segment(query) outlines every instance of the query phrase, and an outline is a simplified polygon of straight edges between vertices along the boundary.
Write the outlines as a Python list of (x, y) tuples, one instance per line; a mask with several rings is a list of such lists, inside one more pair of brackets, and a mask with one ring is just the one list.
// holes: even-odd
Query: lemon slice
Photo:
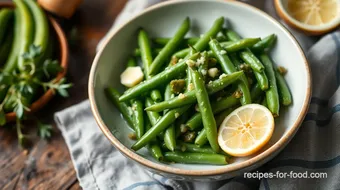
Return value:
[(302, 30), (309, 34), (314, 34), (316, 35), (325, 33), (337, 27), (340, 23), (340, 4), (339, 0), (275, 0), (275, 7), (280, 17), (284, 20), (290, 25), (294, 27)]
[(249, 104), (240, 107), (228, 115), (220, 126), (218, 134), (218, 142), (223, 151), (233, 156), (247, 156), (252, 154), (256, 152), (262, 148), (270, 139), (274, 130), (274, 119), (272, 113), (265, 107), (261, 105), (257, 104)]

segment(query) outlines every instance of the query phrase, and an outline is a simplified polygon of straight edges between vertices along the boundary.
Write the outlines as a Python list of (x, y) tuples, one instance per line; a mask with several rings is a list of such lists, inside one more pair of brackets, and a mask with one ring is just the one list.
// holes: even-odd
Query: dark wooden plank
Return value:
[[(0, 129), (0, 189), (81, 189), (77, 180), (75, 171), (73, 167), (67, 147), (58, 129), (54, 126), (54, 132), (53, 137), (49, 142), (37, 139), (34, 130), (28, 130), (33, 139), (33, 146), (26, 150), (19, 148), (17, 141), (15, 129)], [(70, 97), (66, 99), (56, 97), (42, 110), (37, 114), (40, 120), (53, 124), (53, 113), (86, 99), (87, 99), (87, 89), (88, 75), (95, 53), (96, 46), (99, 41), (110, 28), (115, 18), (123, 7), (127, 0), (85, 0), (77, 11), (73, 18), (69, 21), (61, 20), (62, 25), (68, 36), (71, 28), (77, 28), (77, 44), (70, 44), (70, 58), (68, 74), (68, 78), (70, 82), (74, 83), (74, 87), (70, 91)], [(36, 128), (33, 125), (26, 128)]]

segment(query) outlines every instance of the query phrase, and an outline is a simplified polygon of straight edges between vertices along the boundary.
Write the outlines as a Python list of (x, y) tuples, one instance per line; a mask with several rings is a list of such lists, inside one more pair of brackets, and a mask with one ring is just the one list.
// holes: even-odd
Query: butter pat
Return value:
[(126, 70), (122, 73), (120, 77), (121, 81), (121, 85), (122, 84), (127, 87), (131, 87), (130, 88), (138, 84), (144, 79), (144, 75), (142, 71), (141, 67), (137, 66), (135, 67), (130, 67), (126, 68)]

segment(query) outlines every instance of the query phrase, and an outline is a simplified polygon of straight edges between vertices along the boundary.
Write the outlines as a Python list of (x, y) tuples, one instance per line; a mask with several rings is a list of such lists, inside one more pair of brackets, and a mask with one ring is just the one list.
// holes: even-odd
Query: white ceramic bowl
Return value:
[[(89, 95), (92, 110), (99, 127), (116, 148), (122, 152), (125, 156), (135, 161), (153, 172), (169, 177), (182, 180), (191, 180), (208, 181), (229, 178), (247, 171), (257, 168), (277, 155), (287, 144), (292, 138), (300, 126), (307, 111), (311, 93), (311, 80), (309, 67), (303, 52), (294, 37), (279, 23), (265, 13), (251, 6), (235, 1), (197, 0), (190, 1), (168, 1), (149, 8), (112, 32), (102, 48), (96, 56), (92, 66), (89, 82)], [(292, 92), (294, 102), (290, 107), (283, 109), (282, 113), (276, 121), (275, 131), (269, 143), (260, 151), (252, 156), (233, 159), (230, 164), (223, 166), (176, 164), (164, 164), (156, 161), (143, 149), (137, 153), (129, 149), (134, 142), (129, 139), (127, 134), (131, 132), (121, 117), (119, 113), (105, 95), (104, 90), (108, 85), (123, 90), (119, 80), (119, 75), (123, 71), (128, 58), (137, 45), (137, 34), (138, 28), (142, 27), (153, 37), (163, 37), (172, 36), (181, 22), (187, 15), (191, 18), (192, 28), (188, 35), (198, 36), (208, 30), (216, 18), (223, 16), (228, 19), (234, 30), (244, 37), (263, 37), (274, 32), (278, 37), (277, 44), (271, 52), (271, 56), (277, 65), (282, 65), (288, 69), (286, 79)]]

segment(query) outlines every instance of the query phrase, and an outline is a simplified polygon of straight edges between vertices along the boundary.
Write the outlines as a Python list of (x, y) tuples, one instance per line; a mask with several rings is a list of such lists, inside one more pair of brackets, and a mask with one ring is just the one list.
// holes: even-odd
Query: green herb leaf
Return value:
[(20, 146), (23, 147), (24, 147), (26, 143), (24, 142), (26, 142), (26, 138), (25, 135), (21, 134), (19, 134), (18, 137), (18, 141)]
[(38, 122), (38, 134), (41, 138), (46, 139), (50, 138), (52, 133), (52, 127), (53, 129), (52, 125), (46, 124), (45, 124)]
[(39, 46), (37, 46), (33, 44), (31, 45), (30, 45), (29, 49), (29, 53), (31, 57), (31, 58), (35, 58), (39, 56), (40, 56), (41, 52), (41, 47)]
[(23, 117), (24, 112), (24, 108), (22, 104), (20, 103), (19, 103), (15, 106), (14, 111), (16, 114), (17, 118), (22, 119)]
[(62, 88), (58, 88), (57, 91), (60, 96), (64, 97), (68, 97), (69, 95), (67, 91), (68, 90), (66, 90)]
[(31, 58), (31, 56), (29, 52), (26, 52), (22, 54), (23, 59), (26, 60), (30, 60)]
[(56, 75), (59, 72), (63, 70), (63, 68), (62, 68), (57, 60), (52, 61), (52, 60), (49, 59), (45, 61), (43, 65), (43, 71), (46, 77), (49, 78), (52, 76)]
[(6, 73), (0, 73), (0, 85), (9, 85), (13, 83), (13, 76)]
[(40, 85), (42, 85), (45, 90), (47, 89), (51, 89), (57, 91), (59, 95), (63, 96), (64, 97), (68, 97), (68, 93), (66, 89), (70, 88), (71, 86), (72, 88), (72, 84), (71, 83), (65, 84), (66, 80), (67, 79), (63, 78), (58, 81), (57, 83), (55, 79), (54, 79), (49, 82), (44, 83), (40, 83)]

